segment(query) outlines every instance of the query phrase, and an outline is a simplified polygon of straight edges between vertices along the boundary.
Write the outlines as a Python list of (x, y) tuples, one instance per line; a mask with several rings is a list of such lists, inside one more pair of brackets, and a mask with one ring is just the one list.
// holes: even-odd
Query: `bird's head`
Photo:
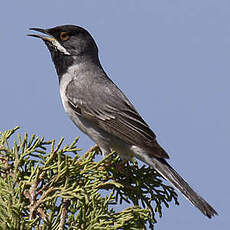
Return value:
[(37, 31), (45, 35), (35, 34), (27, 34), (30, 36), (42, 39), (44, 41), (50, 52), (58, 74), (61, 74), (64, 62), (64, 67), (67, 68), (74, 63), (78, 63), (87, 61), (98, 62), (98, 49), (96, 44), (94, 40), (87, 30), (81, 27), (73, 25), (63, 25), (48, 29), (34, 28), (30, 28), (30, 30)]

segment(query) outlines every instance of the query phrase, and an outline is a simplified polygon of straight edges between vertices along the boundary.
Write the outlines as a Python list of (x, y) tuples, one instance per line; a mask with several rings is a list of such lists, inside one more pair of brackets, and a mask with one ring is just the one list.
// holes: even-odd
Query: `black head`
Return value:
[(28, 34), (31, 36), (39, 38), (43, 40), (47, 46), (50, 52), (58, 74), (59, 76), (64, 73), (68, 67), (74, 63), (78, 63), (88, 61), (95, 62), (99, 63), (98, 56), (98, 50), (96, 44), (94, 40), (87, 30), (81, 27), (73, 25), (64, 25), (60, 26), (48, 29), (34, 28), (29, 29), (40, 32), (49, 36), (45, 36), (37, 34)]

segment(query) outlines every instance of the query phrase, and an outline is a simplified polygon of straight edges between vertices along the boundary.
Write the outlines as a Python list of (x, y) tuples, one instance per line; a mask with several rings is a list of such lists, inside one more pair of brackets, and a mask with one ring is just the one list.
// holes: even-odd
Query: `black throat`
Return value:
[(61, 80), (62, 76), (66, 73), (67, 73), (69, 67), (76, 64), (85, 63), (87, 62), (95, 64), (100, 67), (101, 67), (100, 62), (98, 56), (97, 49), (89, 50), (89, 52), (80, 53), (72, 55), (68, 55), (60, 51), (55, 47), (48, 42), (45, 42), (49, 50), (54, 64), (59, 78), (59, 83)]
[(50, 52), (52, 60), (55, 66), (56, 70), (57, 73), (59, 78), (59, 83), (61, 79), (61, 78), (67, 71), (69, 67), (73, 65), (74, 61), (74, 59), (71, 55), (67, 55), (63, 53), (58, 50), (53, 46), (50, 43), (46, 42), (45, 42)]
[(67, 72), (68, 68), (74, 64), (74, 58), (71, 56), (70, 56), (63, 54), (55, 55), (57, 54), (51, 54), (56, 70), (57, 73), (59, 78), (59, 83), (63, 75)]

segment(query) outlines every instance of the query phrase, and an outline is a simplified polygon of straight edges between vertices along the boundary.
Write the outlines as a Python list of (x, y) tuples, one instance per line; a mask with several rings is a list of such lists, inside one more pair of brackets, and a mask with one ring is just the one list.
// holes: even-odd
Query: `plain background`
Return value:
[(229, 92), (230, 82), (229, 78), (230, 72), (230, 0), (147, 0), (143, 1), (127, 0), (110, 1), (106, 0), (90, 1), (86, 0), (50, 1), (31, 1), (27, 0), (15, 1), (9, 0), (1, 2), (0, 15), (0, 57), (1, 69), (0, 96), (1, 130), (10, 129), (17, 125), (21, 126), (20, 132), (34, 133), (49, 139), (58, 139), (63, 135), (67, 143), (71, 142), (76, 136), (80, 136), (79, 147), (86, 151), (93, 143), (75, 127), (64, 112), (59, 95), (58, 82), (55, 70), (46, 47), (41, 41), (26, 36), (29, 27), (38, 27), (47, 28), (63, 24), (75, 24), (87, 28), (94, 37), (98, 45), (102, 64), (106, 72), (131, 100), (140, 113), (157, 135), (158, 140), (171, 156), (170, 162), (177, 170), (218, 212), (219, 216), (210, 220), (204, 216), (185, 199), (180, 195), (180, 206), (172, 206), (168, 209), (164, 207), (163, 218), (159, 218), (155, 229), (206, 229), (210, 230), (223, 229), (228, 229), (229, 220), (230, 190), (229, 179), (230, 119)]

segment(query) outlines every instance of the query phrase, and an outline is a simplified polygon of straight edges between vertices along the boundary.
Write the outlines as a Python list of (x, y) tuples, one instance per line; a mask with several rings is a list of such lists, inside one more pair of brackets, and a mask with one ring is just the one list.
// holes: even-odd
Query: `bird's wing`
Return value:
[(84, 85), (75, 79), (70, 82), (67, 87), (65, 92), (68, 99), (68, 103), (77, 115), (94, 122), (96, 124), (105, 131), (119, 138), (129, 144), (136, 145), (148, 150), (149, 154), (156, 157), (165, 158), (169, 158), (168, 154), (160, 147), (156, 140), (156, 136), (146, 123), (141, 117), (130, 102), (115, 84), (107, 78), (102, 81), (97, 81), (90, 84), (85, 83)]

